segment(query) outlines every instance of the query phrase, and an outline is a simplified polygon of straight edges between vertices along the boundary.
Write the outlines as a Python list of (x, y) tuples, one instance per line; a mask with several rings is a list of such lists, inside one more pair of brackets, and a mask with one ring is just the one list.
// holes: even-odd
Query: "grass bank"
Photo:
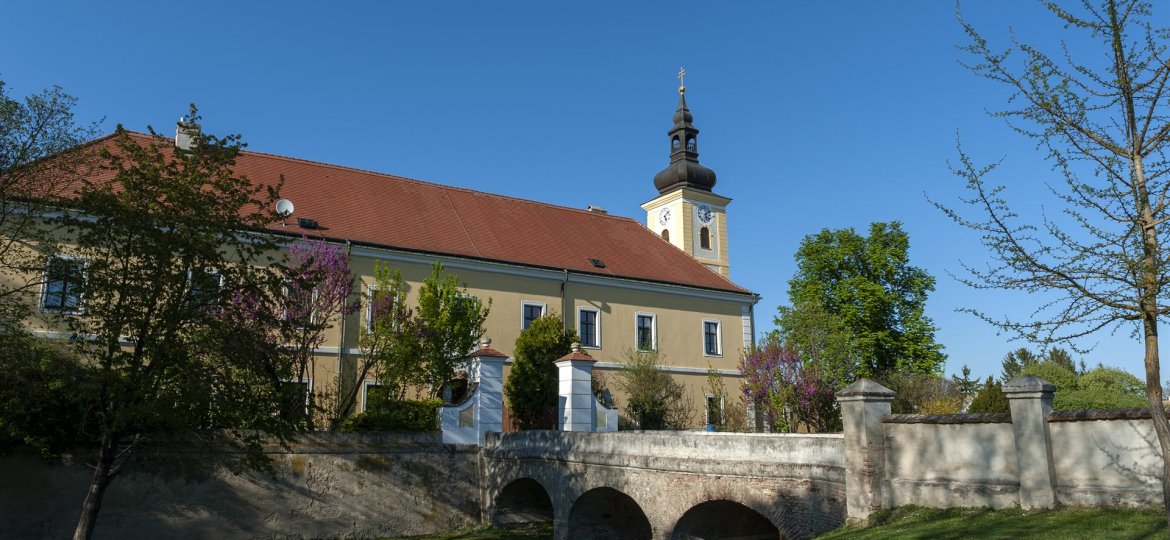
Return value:
[(1166, 515), (1162, 510), (1142, 509), (1067, 509), (1051, 511), (1026, 512), (1016, 509), (999, 510), (963, 508), (942, 510), (918, 507), (902, 507), (874, 514), (866, 526), (846, 527), (820, 537), (816, 540), (945, 539), (969, 538), (992, 539), (1066, 540), (1081, 539), (1167, 539)]
[(518, 527), (502, 528), (480, 528), (456, 531), (432, 535), (387, 538), (382, 540), (547, 540), (552, 538), (552, 523), (528, 525)]

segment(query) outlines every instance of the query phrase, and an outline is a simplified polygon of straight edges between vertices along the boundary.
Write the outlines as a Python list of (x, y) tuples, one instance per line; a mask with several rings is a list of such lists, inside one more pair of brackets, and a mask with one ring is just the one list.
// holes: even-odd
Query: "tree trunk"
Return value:
[(1163, 500), (1168, 527), (1170, 527), (1170, 424), (1163, 406), (1163, 398), (1160, 377), (1160, 364), (1156, 320), (1151, 320), (1147, 317), (1145, 324), (1145, 343), (1146, 391), (1153, 424), (1162, 454), (1163, 471), (1162, 484)]
[(75, 529), (73, 540), (89, 540), (92, 536), (105, 492), (113, 477), (116, 472), (114, 468), (116, 449), (112, 437), (103, 437), (97, 462), (90, 482), (88, 491), (83, 503), (82, 511)]

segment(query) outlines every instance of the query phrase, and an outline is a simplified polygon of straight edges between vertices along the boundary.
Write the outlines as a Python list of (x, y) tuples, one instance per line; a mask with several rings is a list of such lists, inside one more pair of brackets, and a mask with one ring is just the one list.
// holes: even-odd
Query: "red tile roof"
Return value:
[[(402, 250), (462, 257), (587, 274), (612, 276), (745, 294), (752, 293), (722, 277), (632, 219), (437, 184), (380, 173), (244, 150), (238, 158), (235, 170), (255, 182), (275, 185), (283, 174), (285, 182), (280, 194), (294, 203), (296, 212), (282, 223), (276, 222), (269, 229), (275, 232), (343, 240)], [(319, 229), (301, 229), (296, 218), (313, 218), (319, 225)], [(133, 133), (133, 137), (148, 143), (149, 135)], [(589, 259), (602, 260), (604, 268), (595, 267)]]

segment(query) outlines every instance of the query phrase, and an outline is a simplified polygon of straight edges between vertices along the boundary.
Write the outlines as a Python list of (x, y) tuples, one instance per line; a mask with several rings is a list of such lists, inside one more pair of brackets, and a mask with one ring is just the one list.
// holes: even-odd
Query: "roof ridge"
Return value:
[[(330, 163), (326, 162), (246, 149), (241, 148), (241, 153), (281, 160), (308, 164), (340, 170), (369, 174), (428, 186), (446, 190), (451, 190), (512, 200), (557, 209), (570, 211), (607, 218), (633, 222), (641, 224), (633, 218), (613, 214), (593, 212), (589, 210), (560, 205), (513, 196), (456, 186), (452, 186), (431, 181), (417, 179), (389, 173)], [(124, 130), (128, 133), (149, 138), (151, 134), (128, 130)], [(94, 141), (103, 140), (117, 134), (112, 133)]]

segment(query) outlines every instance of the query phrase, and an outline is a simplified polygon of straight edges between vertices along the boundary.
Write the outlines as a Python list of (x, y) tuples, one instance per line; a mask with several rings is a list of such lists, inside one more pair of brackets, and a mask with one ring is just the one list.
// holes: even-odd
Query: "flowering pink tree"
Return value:
[(770, 418), (774, 428), (780, 431), (792, 431), (803, 428), (813, 432), (828, 432), (841, 430), (841, 421), (832, 383), (822, 376), (822, 370), (815, 363), (804, 360), (788, 345), (772, 334), (763, 343), (746, 352), (739, 365), (739, 371), (745, 378), (743, 390), (746, 399), (764, 409), (756, 414), (764, 413)]
[[(292, 357), (293, 381), (289, 386), (290, 411), (305, 402), (307, 411), (321, 408), (313, 406), (312, 390), (300, 381), (307, 381), (315, 364), (315, 351), (324, 343), (326, 331), (331, 328), (343, 317), (355, 313), (360, 303), (352, 299), (354, 279), (348, 265), (348, 258), (340, 246), (331, 245), (323, 240), (310, 241), (303, 239), (289, 248), (289, 262), (285, 270), (285, 292), (282, 303), (283, 324), (282, 329), (282, 341), (289, 349)], [(308, 426), (312, 426), (312, 414), (306, 420)], [(337, 415), (333, 414), (330, 419), (335, 420)]]

